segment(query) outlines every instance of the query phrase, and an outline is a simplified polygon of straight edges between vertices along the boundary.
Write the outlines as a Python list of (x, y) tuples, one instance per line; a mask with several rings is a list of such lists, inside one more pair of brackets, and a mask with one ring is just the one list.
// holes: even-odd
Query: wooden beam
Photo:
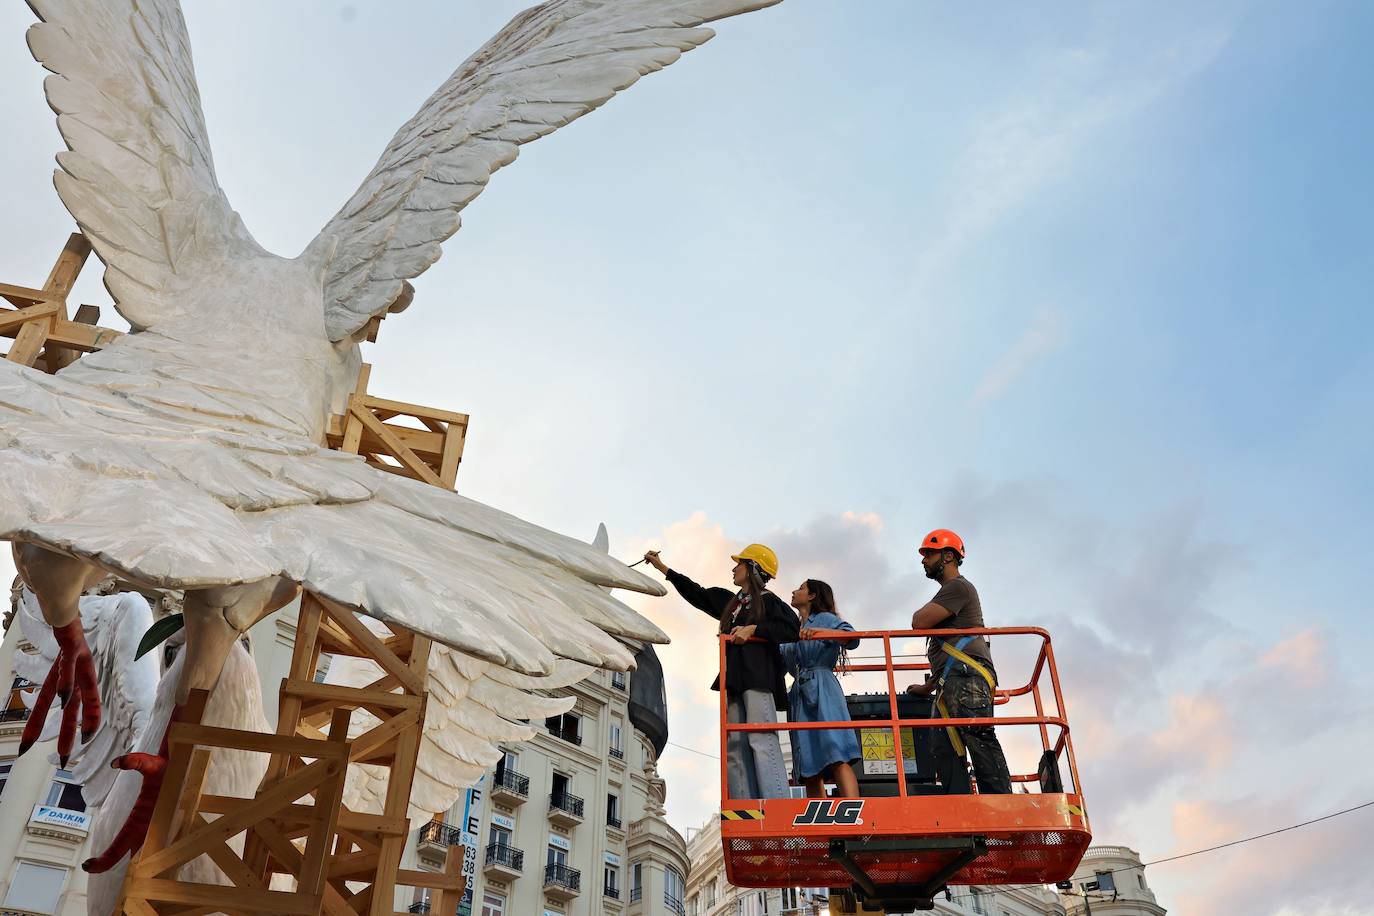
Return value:
[(347, 632), (354, 642), (371, 653), (375, 662), (387, 673), (397, 678), (403, 689), (418, 696), (425, 693), (424, 678), (417, 677), (407, 664), (388, 649), (381, 639), (359, 620), (355, 612), (321, 596), (320, 600), (327, 614)]
[(439, 469), (439, 476), (442, 484), (449, 489), (456, 489), (456, 477), (464, 446), (467, 427), (466, 423), (461, 425), (452, 423), (447, 426), (443, 439), (443, 446)]
[[(258, 876), (251, 871), (237, 854), (224, 842), (210, 848), (207, 853), (214, 862), (236, 886), (260, 888), (264, 887)], [(196, 825), (208, 826), (210, 821), (200, 814), (196, 814)]]
[[(299, 849), (293, 844), (268, 821), (255, 826), (255, 832), (260, 833), (273, 855), (288, 873), (299, 874), (303, 863), (303, 858)], [(323, 912), (332, 916), (354, 916), (354, 912), (336, 888), (326, 883), (322, 891)]]
[(30, 367), (34, 365), (46, 339), (50, 320), (40, 319), (25, 324), (19, 331), (6, 357), (8, 361)]
[(91, 243), (81, 232), (71, 234), (44, 284), (43, 290), (64, 303), (91, 251)]
[(291, 736), (285, 736), (185, 723), (174, 723), (169, 736), (169, 742), (173, 744), (181, 743), (265, 753), (281, 753), (301, 757), (330, 760), (344, 760), (347, 755), (347, 748), (339, 745)]
[(397, 413), (418, 418), (427, 417), (437, 420), (465, 425), (469, 422), (469, 415), (461, 413), (385, 399), (366, 394), (363, 398), (364, 405), (370, 408), (385, 409), (393, 410)]
[(365, 758), (370, 758), (377, 749), (391, 744), (399, 733), (408, 728), (421, 726), (417, 709), (398, 714), (388, 720), (353, 739), (350, 750), (350, 762), (355, 762)]
[(372, 414), (365, 403), (367, 399), (355, 395), (350, 398), (350, 413), (361, 421), (364, 428), (380, 438), (387, 448), (388, 453), (399, 461), (420, 480), (435, 486), (443, 486), (437, 474), (397, 437), (390, 428)]
[[(322, 708), (329, 708), (325, 704), (353, 709), (372, 706), (401, 711), (418, 709), (420, 702), (417, 696), (398, 693), (291, 679), (283, 680), (282, 690), (307, 700), (319, 701)], [(303, 705), (303, 716), (306, 709), (314, 709), (315, 704), (311, 703), (309, 707)]]
[(25, 287), (10, 284), (0, 283), (0, 297), (5, 299), (18, 306), (47, 301), (51, 298), (50, 294), (44, 290)]
[[(305, 794), (309, 788), (337, 773), (341, 769), (339, 760), (318, 759), (261, 792), (250, 802), (243, 802), (238, 810), (224, 814), (206, 828), (188, 831), (171, 844), (142, 857), (130, 871), (141, 876), (154, 875), (195, 858), (204, 853), (213, 845), (248, 829), (257, 821)], [(312, 742), (318, 747), (322, 743)]]
[(62, 306), (60, 302), (52, 301), (43, 301), (36, 304), (14, 310), (0, 310), (0, 332), (7, 331), (13, 329), (15, 333), (23, 326), (30, 322), (56, 315), (61, 310)]

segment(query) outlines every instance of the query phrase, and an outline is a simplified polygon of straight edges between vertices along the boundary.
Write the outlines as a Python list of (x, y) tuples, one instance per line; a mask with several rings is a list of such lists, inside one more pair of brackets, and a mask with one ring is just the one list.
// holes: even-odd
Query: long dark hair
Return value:
[[(807, 579), (804, 583), (812, 598), (808, 611), (808, 617), (821, 613), (830, 613), (840, 616), (837, 609), (832, 587), (827, 583), (821, 580)], [(847, 675), (849, 662), (848, 651), (842, 646), (835, 666), (840, 669), (841, 676)]]
[(749, 576), (743, 590), (749, 599), (746, 612), (738, 621), (732, 619), (741, 602), (738, 594), (734, 597), (721, 615), (719, 630), (721, 634), (728, 633), (733, 626), (742, 626), (754, 624), (763, 619), (765, 615), (763, 604), (766, 585), (769, 578), (753, 560), (743, 560)]
[(809, 610), (810, 615), (828, 612), (838, 614), (832, 587), (824, 581), (813, 579), (807, 579), (804, 583), (812, 598)]

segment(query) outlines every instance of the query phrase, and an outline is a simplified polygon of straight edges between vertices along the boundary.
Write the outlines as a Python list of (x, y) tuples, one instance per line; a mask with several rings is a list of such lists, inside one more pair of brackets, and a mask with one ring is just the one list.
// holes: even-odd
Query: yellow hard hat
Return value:
[(778, 567), (777, 557), (773, 550), (762, 544), (750, 544), (739, 553), (731, 556), (734, 561), (754, 561), (771, 578), (776, 578)]

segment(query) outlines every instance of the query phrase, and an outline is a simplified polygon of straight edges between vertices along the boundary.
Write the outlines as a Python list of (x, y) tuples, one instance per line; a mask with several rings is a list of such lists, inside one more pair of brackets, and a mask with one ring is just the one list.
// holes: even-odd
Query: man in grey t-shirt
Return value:
[[(949, 718), (992, 718), (996, 674), (987, 640), (979, 635), (961, 644), (963, 637), (929, 637), (927, 655), (932, 669), (924, 684), (908, 686), (907, 693), (935, 696)], [(984, 628), (980, 599), (974, 586), (959, 573), (966, 553), (962, 539), (951, 530), (937, 529), (924, 538), (920, 550), (927, 577), (941, 584), (935, 596), (912, 616), (913, 630)], [(993, 726), (963, 726), (953, 730), (970, 754), (980, 794), (1009, 794), (1011, 790), (1009, 770)], [(934, 729), (932, 748), (937, 774), (947, 794), (967, 794), (970, 790), (966, 765), (946, 729)], [(953, 648), (969, 658), (969, 662), (960, 659), (946, 649)]]

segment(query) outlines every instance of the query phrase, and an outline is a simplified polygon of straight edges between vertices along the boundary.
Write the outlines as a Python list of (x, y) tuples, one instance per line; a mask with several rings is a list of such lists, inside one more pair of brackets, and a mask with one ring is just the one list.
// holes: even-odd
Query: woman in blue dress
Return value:
[[(846, 721), (850, 718), (844, 692), (834, 671), (842, 651), (859, 646), (859, 639), (846, 642), (826, 639), (801, 641), (780, 646), (784, 664), (794, 679), (788, 694), (790, 722)], [(858, 784), (852, 765), (862, 758), (854, 729), (789, 730), (795, 781), (805, 785), (808, 797), (825, 797), (826, 779), (836, 784), (840, 797), (859, 797)], [(791, 605), (800, 615), (801, 636), (806, 637), (818, 630), (853, 630), (853, 626), (838, 615), (831, 586), (819, 580), (808, 579), (792, 593)]]

